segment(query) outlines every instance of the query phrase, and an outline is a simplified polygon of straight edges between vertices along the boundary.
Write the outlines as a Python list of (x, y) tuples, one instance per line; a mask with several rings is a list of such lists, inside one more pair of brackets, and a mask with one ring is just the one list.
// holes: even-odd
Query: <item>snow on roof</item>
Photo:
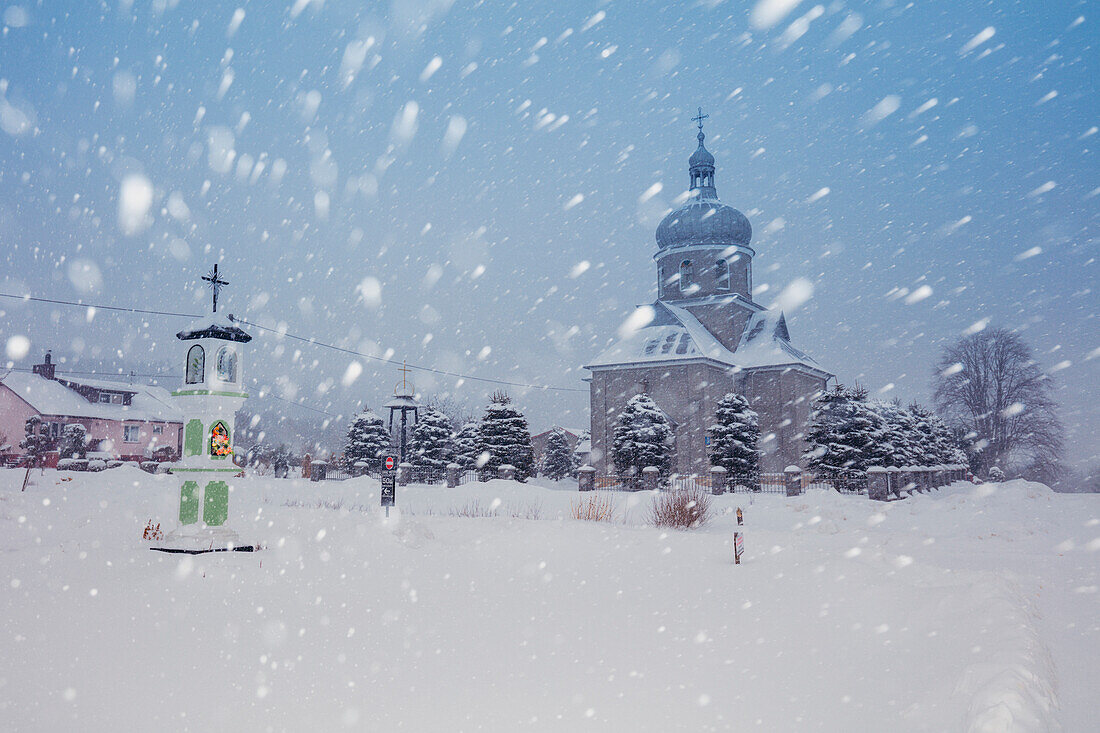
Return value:
[(648, 325), (623, 338), (601, 354), (585, 368), (598, 368), (619, 365), (637, 365), (694, 360), (708, 360), (741, 369), (775, 366), (801, 365), (823, 374), (827, 374), (812, 358), (789, 343), (789, 336), (783, 314), (775, 310), (767, 310), (752, 314), (735, 352), (729, 350), (693, 315), (686, 309), (657, 300), (652, 306), (655, 316)]
[(134, 393), (131, 405), (90, 402), (74, 390), (57, 381), (47, 379), (39, 375), (12, 371), (0, 378), (0, 382), (13, 391), (41, 415), (51, 415), (98, 419), (182, 422), (182, 413), (173, 403), (168, 391), (160, 387), (94, 380), (65, 379), (70, 383)]
[(186, 328), (177, 333), (177, 338), (181, 340), (190, 340), (202, 338), (209, 338), (246, 343), (250, 341), (252, 337), (233, 322), (224, 314), (210, 313), (192, 323)]

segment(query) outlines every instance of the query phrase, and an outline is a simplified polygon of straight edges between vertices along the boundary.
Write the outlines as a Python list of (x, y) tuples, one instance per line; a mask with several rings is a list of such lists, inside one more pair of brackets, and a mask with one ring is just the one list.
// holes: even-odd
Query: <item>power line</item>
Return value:
[(106, 310), (154, 315), (183, 317), (195, 319), (202, 316), (193, 314), (120, 307), (85, 303), (81, 302), (35, 297), (28, 295), (17, 295), (5, 293), (0, 293), (0, 297), (26, 301), (40, 302), (53, 304), (91, 308), (98, 310)]
[[(400, 366), (406, 362), (393, 359), (371, 355), (319, 341), (313, 338), (309, 338), (285, 332), (241, 319), (230, 315), (232, 321), (320, 347), (363, 358)], [(411, 364), (407, 364), (409, 368), (431, 373), (453, 377), (466, 380), (549, 391), (588, 392), (582, 389), (530, 384), (475, 376)]]
[[(0, 293), (0, 297), (19, 300), (131, 313), (190, 318), (197, 319), (201, 315), (93, 304), (80, 302), (4, 293)], [(241, 319), (229, 314), (232, 321), (276, 334), (280, 336), (353, 356), (399, 366), (404, 362), (368, 354), (319, 341), (314, 338), (301, 336)], [(412, 364), (407, 364), (409, 368), (425, 372), (471, 381), (545, 391), (550, 391), (584, 393), (588, 391), (584, 389), (531, 384), (476, 376)]]

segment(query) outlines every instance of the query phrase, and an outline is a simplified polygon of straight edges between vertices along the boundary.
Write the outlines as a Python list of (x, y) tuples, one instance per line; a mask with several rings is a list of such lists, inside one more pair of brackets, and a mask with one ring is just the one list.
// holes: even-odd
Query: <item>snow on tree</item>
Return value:
[(923, 416), (914, 412), (896, 402), (869, 402), (869, 406), (877, 415), (881, 422), (882, 430), (882, 441), (875, 447), (872, 465), (889, 466), (930, 465), (927, 458), (928, 428)]
[(346, 444), (344, 450), (344, 460), (347, 466), (351, 467), (360, 461), (365, 461), (372, 467), (376, 467), (376, 463), (385, 450), (390, 447), (391, 440), (381, 417), (367, 410), (356, 415), (348, 429)]
[(760, 452), (757, 447), (760, 435), (757, 413), (750, 408), (747, 399), (742, 395), (732, 392), (725, 395), (716, 406), (713, 424), (709, 427), (710, 439), (710, 464), (725, 468), (730, 478), (737, 477), (755, 485), (758, 478)]
[(454, 449), (452, 443), (452, 428), (447, 416), (440, 410), (429, 405), (421, 409), (417, 422), (413, 429), (408, 449), (409, 462), (415, 465), (443, 468), (454, 460)]
[(482, 468), (494, 474), (501, 465), (510, 464), (516, 467), (516, 480), (525, 481), (533, 472), (534, 462), (531, 438), (526, 419), (512, 404), (510, 397), (501, 391), (493, 395), (479, 426), (479, 453), (488, 453), (488, 460)]
[(810, 470), (826, 476), (841, 478), (864, 472), (871, 465), (885, 465), (885, 431), (882, 419), (867, 402), (865, 389), (859, 387), (849, 390), (839, 385), (832, 390), (824, 392), (815, 400), (809, 428), (806, 434), (807, 450), (804, 457)]
[(575, 469), (575, 458), (564, 431), (560, 429), (554, 429), (548, 438), (543, 463), (543, 474), (554, 480), (560, 480), (571, 475)]
[(620, 414), (613, 432), (612, 460), (618, 473), (625, 476), (639, 476), (644, 468), (651, 466), (658, 468), (660, 477), (665, 478), (671, 473), (674, 450), (674, 437), (668, 418), (646, 393), (640, 393), (631, 398)]
[(63, 431), (59, 445), (59, 452), (60, 458), (86, 458), (87, 450), (87, 431), (86, 426), (76, 423), (66, 425)]
[(43, 455), (48, 449), (48, 438), (41, 434), (42, 419), (37, 415), (33, 415), (25, 421), (25, 438), (20, 442), (20, 446), (23, 450), (29, 466), (37, 466), (41, 461)]
[(477, 468), (477, 459), (481, 452), (479, 438), (479, 425), (475, 422), (466, 422), (452, 437), (452, 448), (455, 462), (465, 470), (473, 470)]

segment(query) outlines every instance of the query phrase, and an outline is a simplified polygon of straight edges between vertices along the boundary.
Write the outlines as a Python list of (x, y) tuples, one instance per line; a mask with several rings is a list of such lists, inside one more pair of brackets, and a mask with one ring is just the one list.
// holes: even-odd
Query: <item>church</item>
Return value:
[(705, 146), (700, 112), (697, 150), (689, 158), (690, 198), (662, 219), (656, 231), (657, 301), (640, 307), (626, 323), (645, 324), (627, 334), (584, 368), (590, 370), (591, 464), (601, 473), (614, 473), (610, 452), (619, 412), (634, 395), (646, 392), (669, 419), (676, 439), (673, 471), (683, 476), (708, 470), (708, 431), (717, 404), (728, 391), (742, 393), (759, 416), (762, 472), (782, 471), (787, 465), (800, 465), (805, 431), (814, 397), (833, 375), (793, 344), (783, 313), (766, 308), (752, 300), (752, 227), (744, 213), (719, 201), (715, 184), (715, 159)]

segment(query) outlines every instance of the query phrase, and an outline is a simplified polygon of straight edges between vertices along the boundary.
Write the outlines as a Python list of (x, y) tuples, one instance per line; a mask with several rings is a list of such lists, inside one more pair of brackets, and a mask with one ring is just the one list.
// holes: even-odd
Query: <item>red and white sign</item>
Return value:
[(744, 545), (743, 534), (739, 532), (735, 532), (734, 536), (735, 564), (740, 564), (740, 558), (744, 550)]
[(383, 463), (385, 470), (394, 470), (396, 467), (396, 458), (393, 456), (386, 456)]

